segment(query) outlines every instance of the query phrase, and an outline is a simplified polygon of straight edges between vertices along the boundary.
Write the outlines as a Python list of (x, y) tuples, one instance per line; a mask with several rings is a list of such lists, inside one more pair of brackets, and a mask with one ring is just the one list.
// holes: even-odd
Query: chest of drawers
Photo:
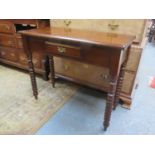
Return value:
[[(6, 20), (0, 20), (0, 62), (7, 65), (12, 66), (18, 67), (18, 68), (26, 70), (28, 69), (27, 63), (27, 59), (23, 49), (23, 45), (22, 43), (21, 36), (18, 32), (19, 30), (26, 29), (34, 28), (47, 27), (49, 26), (49, 22), (48, 20), (44, 20), (26, 19), (8, 19)], [(35, 68), (37, 72), (38, 73), (43, 75), (44, 79), (48, 80), (48, 76), (46, 74), (46, 68), (45, 66), (46, 62), (46, 58), (45, 58), (41, 55), (35, 52), (34, 51), (33, 56)]]

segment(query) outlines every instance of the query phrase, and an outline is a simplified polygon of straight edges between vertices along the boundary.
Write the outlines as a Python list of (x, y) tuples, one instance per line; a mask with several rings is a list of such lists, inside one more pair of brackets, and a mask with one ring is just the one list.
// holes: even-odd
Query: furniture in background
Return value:
[(149, 40), (148, 38), (149, 42), (153, 42), (151, 41), (155, 40), (155, 19), (152, 19), (152, 20), (149, 33), (148, 34)]
[[(26, 56), (23, 49), (23, 43), (22, 45), (21, 35), (18, 33), (20, 30), (33, 29), (45, 27), (49, 27), (49, 20), (43, 19), (45, 20), (26, 19), (10, 19), (2, 20), (1, 18), (0, 23), (0, 61), (1, 63), (13, 66), (26, 70), (28, 69), (27, 60)], [(47, 80), (48, 78), (46, 69), (48, 65), (48, 59), (47, 57), (43, 57), (43, 55), (36, 52), (38, 50), (36, 44), (36, 47), (33, 52), (33, 60), (36, 72), (43, 75), (44, 79)]]
[[(54, 88), (55, 84), (55, 72), (54, 61), (53, 56), (62, 57), (66, 59), (70, 59), (73, 61), (79, 61), (77, 62), (98, 66), (101, 68), (105, 68), (109, 71), (109, 75), (102, 75), (106, 78), (108, 85), (107, 87), (103, 87), (104, 91), (108, 92), (104, 120), (104, 130), (106, 130), (109, 125), (110, 118), (111, 116), (112, 108), (115, 109), (119, 100), (118, 100), (121, 89), (123, 77), (124, 77), (125, 68), (129, 50), (132, 43), (135, 38), (134, 36), (122, 35), (115, 34), (83, 30), (70, 29), (70, 30), (62, 28), (56, 28), (52, 27), (52, 28), (37, 29), (31, 30), (21, 31), (25, 53), (27, 56), (29, 66), (29, 70), (33, 92), (36, 99), (38, 98), (38, 93), (32, 57), (33, 49), (36, 45), (37, 41), (42, 50), (36, 52), (39, 52), (45, 55), (49, 55), (50, 63), (51, 80)], [(78, 73), (79, 71), (82, 77), (86, 75), (81, 73), (79, 68)], [(96, 74), (95, 72), (92, 74)]]
[[(72, 20), (74, 19), (69, 20), (65, 20), (61, 19), (63, 20), (51, 20), (51, 27), (59, 27), (71, 29), (74, 28), (79, 29), (83, 29), (92, 31), (93, 30), (101, 32), (105, 32), (118, 33), (124, 34), (135, 35), (136, 37), (130, 49), (129, 56), (126, 68), (125, 69), (125, 74), (121, 91), (120, 98), (123, 102), (123, 107), (130, 108), (135, 92), (136, 89), (138, 85), (138, 68), (142, 52), (147, 40), (146, 34), (148, 33), (148, 29), (150, 25), (150, 21), (148, 20), (133, 19), (129, 20), (106, 20), (108, 19), (102, 20), (103, 19), (97, 20)], [(97, 66), (90, 64), (86, 64), (82, 62), (74, 61), (63, 58), (54, 57), (55, 63), (55, 67), (56, 75), (59, 77), (71, 80), (78, 83), (87, 85), (88, 86), (102, 90), (106, 87), (108, 87), (108, 83), (106, 77), (110, 75), (107, 69), (104, 69), (99, 66)], [(85, 75), (86, 76), (81, 76), (81, 75)]]

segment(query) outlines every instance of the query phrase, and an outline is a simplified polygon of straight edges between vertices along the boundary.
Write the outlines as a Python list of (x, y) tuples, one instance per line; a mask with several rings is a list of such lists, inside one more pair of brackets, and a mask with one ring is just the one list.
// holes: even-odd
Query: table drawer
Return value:
[(81, 56), (81, 48), (77, 46), (62, 44), (49, 42), (47, 41), (46, 40), (45, 45), (46, 52), (53, 54), (51, 55), (61, 56), (59, 55), (63, 56), (76, 58), (80, 58)]
[(0, 23), (0, 33), (13, 33), (13, 28), (12, 24), (4, 23)]
[(0, 50), (0, 56), (1, 58), (15, 62), (18, 61), (18, 51), (16, 49), (8, 48), (1, 47)]
[(73, 79), (76, 81), (79, 81), (86, 85), (90, 86), (93, 85), (97, 88), (102, 89), (100, 88), (104, 88), (104, 90), (108, 90), (109, 86), (109, 69), (107, 68), (97, 66), (84, 63), (82, 63), (78, 61), (62, 58), (58, 57), (54, 57), (55, 69), (55, 71), (57, 74), (72, 78)]
[(15, 47), (16, 46), (15, 39), (15, 38), (10, 35), (0, 34), (0, 45), (6, 46)]

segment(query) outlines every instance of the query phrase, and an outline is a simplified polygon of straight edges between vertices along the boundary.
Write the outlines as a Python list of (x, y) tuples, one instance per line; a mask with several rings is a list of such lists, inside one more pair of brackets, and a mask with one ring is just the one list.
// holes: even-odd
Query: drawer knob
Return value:
[(116, 24), (115, 20), (112, 20), (112, 22), (108, 24), (108, 27), (112, 30), (116, 30), (119, 26), (119, 24)]
[(100, 77), (105, 80), (108, 79), (108, 75), (104, 74), (100, 74)]
[(56, 49), (58, 49), (58, 52), (63, 53), (65, 53), (66, 49), (64, 47), (60, 47), (60, 46)]

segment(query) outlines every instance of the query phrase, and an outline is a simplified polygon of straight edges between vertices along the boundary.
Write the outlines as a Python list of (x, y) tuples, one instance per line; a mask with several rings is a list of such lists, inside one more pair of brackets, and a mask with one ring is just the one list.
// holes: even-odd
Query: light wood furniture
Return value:
[[(149, 20), (137, 19), (120, 20), (104, 19), (96, 20), (98, 19), (88, 20), (82, 19), (76, 20), (72, 19), (66, 20), (61, 19), (59, 20), (51, 20), (51, 26), (64, 28), (68, 27), (69, 28), (83, 29), (92, 31), (107, 32), (111, 32), (113, 33), (135, 35), (136, 37), (130, 49), (129, 56), (129, 57), (126, 68), (125, 69), (125, 75), (122, 88), (120, 95), (120, 98), (123, 102), (123, 107), (130, 108), (135, 92), (135, 91), (138, 86), (138, 68), (142, 52), (147, 40), (146, 34), (148, 33), (148, 29), (150, 25), (150, 24)], [(106, 79), (103, 75), (109, 76), (109, 72), (106, 68), (102, 68), (98, 66), (83, 63), (62, 58), (55, 58), (55, 71), (57, 76), (63, 78), (68, 79), (81, 84), (85, 84), (88, 86), (102, 90), (109, 85)], [(86, 76), (81, 76), (84, 72)], [(65, 25), (68, 24), (67, 26)]]
[[(21, 36), (18, 32), (21, 30), (30, 29), (34, 29), (44, 27), (49, 27), (49, 20), (22, 19), (12, 19), (2, 20), (1, 18), (0, 23), (0, 61), (1, 63), (16, 67), (26, 70), (28, 69), (27, 65), (27, 61), (26, 56), (23, 49), (23, 45), (22, 43)], [(33, 54), (33, 60), (36, 72), (43, 75), (44, 79), (47, 80), (48, 78), (47, 71), (46, 70), (48, 61), (46, 57), (44, 57), (40, 54), (37, 53), (39, 52), (34, 51)], [(37, 50), (37, 47), (36, 49), (33, 50)]]
[[(38, 42), (38, 43), (44, 50), (40, 51), (42, 54), (49, 55), (50, 61), (51, 80), (54, 88), (55, 84), (55, 72), (53, 56), (67, 58), (65, 59), (70, 59), (74, 61), (82, 62), (88, 64), (106, 68), (109, 72), (108, 77), (106, 74), (102, 76), (108, 81), (108, 86), (102, 88), (108, 92), (104, 120), (104, 130), (106, 130), (109, 125), (110, 118), (111, 116), (112, 108), (115, 109), (119, 100), (119, 96), (121, 89), (123, 79), (124, 75), (124, 71), (128, 55), (129, 50), (132, 43), (135, 38), (134, 36), (122, 35), (111, 33), (107, 33), (83, 30), (72, 29), (56, 28), (52, 27), (52, 28), (30, 30), (21, 32), (23, 40), (24, 50), (27, 56), (29, 64), (29, 71), (34, 95), (37, 100), (38, 96), (38, 93), (32, 57), (33, 49), (35, 45), (34, 42)], [(84, 74), (80, 76), (86, 76)], [(79, 72), (80, 74), (80, 69)]]

